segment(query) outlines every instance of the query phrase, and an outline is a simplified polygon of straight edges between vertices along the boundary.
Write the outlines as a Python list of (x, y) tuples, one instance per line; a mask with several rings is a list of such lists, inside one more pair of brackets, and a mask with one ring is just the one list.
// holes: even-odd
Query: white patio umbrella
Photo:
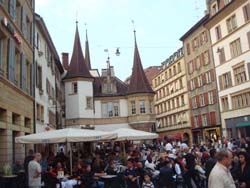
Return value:
[(110, 140), (117, 137), (117, 133), (100, 131), (84, 129), (68, 128), (64, 129), (61, 129), (38, 133), (22, 136), (16, 137), (15, 140), (16, 143), (38, 144), (41, 143), (63, 143), (70, 142), (68, 143), (75, 142), (80, 142), (101, 141)]
[(122, 129), (118, 129), (111, 132), (113, 133), (117, 133), (118, 134), (118, 138), (117, 136), (116, 141), (120, 141), (129, 140), (133, 141), (134, 140), (147, 140), (154, 139), (158, 138), (158, 134), (154, 133), (152, 133), (144, 131), (138, 130), (127, 128), (120, 128)]
[[(15, 140), (16, 143), (29, 144), (51, 143), (62, 143), (81, 142), (102, 141), (104, 141), (109, 140), (117, 138), (117, 133), (100, 131), (83, 129), (69, 128), (65, 128), (67, 129), (61, 129), (38, 133), (22, 136), (16, 137)], [(72, 151), (70, 146), (70, 162), (71, 174), (72, 172)]]

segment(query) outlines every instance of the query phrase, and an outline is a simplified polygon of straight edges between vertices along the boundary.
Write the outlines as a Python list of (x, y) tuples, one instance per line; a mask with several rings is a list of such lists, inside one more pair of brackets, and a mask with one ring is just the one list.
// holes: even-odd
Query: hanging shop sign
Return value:
[(22, 40), (20, 36), (11, 25), (8, 21), (6, 17), (4, 17), (1, 21), (2, 24), (14, 38), (18, 44), (21, 44), (22, 42)]

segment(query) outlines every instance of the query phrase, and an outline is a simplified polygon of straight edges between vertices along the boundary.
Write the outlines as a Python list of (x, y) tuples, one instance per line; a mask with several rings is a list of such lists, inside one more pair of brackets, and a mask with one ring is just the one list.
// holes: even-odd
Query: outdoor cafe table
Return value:
[(0, 188), (17, 188), (18, 186), (17, 180), (18, 176), (19, 175), (7, 175), (9, 176), (2, 175), (4, 176), (0, 176)]
[(103, 175), (105, 176), (100, 176), (100, 178), (103, 182), (104, 180), (104, 187), (107, 188), (116, 188), (116, 186), (112, 184), (116, 184), (115, 181), (117, 179), (117, 175)]

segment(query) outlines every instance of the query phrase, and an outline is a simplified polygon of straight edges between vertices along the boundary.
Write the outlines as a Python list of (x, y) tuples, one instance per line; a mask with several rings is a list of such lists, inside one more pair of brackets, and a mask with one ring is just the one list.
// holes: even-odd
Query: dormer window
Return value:
[(215, 15), (218, 11), (218, 7), (217, 3), (213, 3), (215, 4), (212, 4), (211, 11), (212, 15)]

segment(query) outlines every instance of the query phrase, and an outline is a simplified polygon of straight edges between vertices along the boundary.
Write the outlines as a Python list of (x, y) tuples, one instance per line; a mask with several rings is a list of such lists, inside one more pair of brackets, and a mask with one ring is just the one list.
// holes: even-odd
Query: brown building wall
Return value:
[[(7, 163), (11, 164), (16, 160), (23, 160), (25, 155), (25, 150), (33, 146), (25, 146), (14, 142), (16, 136), (23, 135), (33, 132), (33, 105), (34, 99), (32, 96), (32, 81), (30, 80), (33, 61), (33, 57), (32, 31), (31, 29), (33, 20), (32, 7), (30, 3), (33, 1), (23, 0), (18, 0), (16, 3), (16, 21), (13, 20), (10, 15), (8, 9), (8, 5), (9, 1), (1, 1), (4, 3), (0, 3), (0, 36), (2, 43), (2, 48), (0, 72), (0, 144), (0, 166)], [(15, 79), (12, 81), (8, 79), (8, 46), (8, 39), (12, 39), (14, 43), (16, 60), (14, 70)], [(26, 87), (21, 88), (21, 54), (25, 54), (26, 58), (25, 67), (26, 65)], [(22, 22), (21, 17), (21, 11), (22, 7), (26, 10), (27, 38), (24, 38), (21, 28)]]

